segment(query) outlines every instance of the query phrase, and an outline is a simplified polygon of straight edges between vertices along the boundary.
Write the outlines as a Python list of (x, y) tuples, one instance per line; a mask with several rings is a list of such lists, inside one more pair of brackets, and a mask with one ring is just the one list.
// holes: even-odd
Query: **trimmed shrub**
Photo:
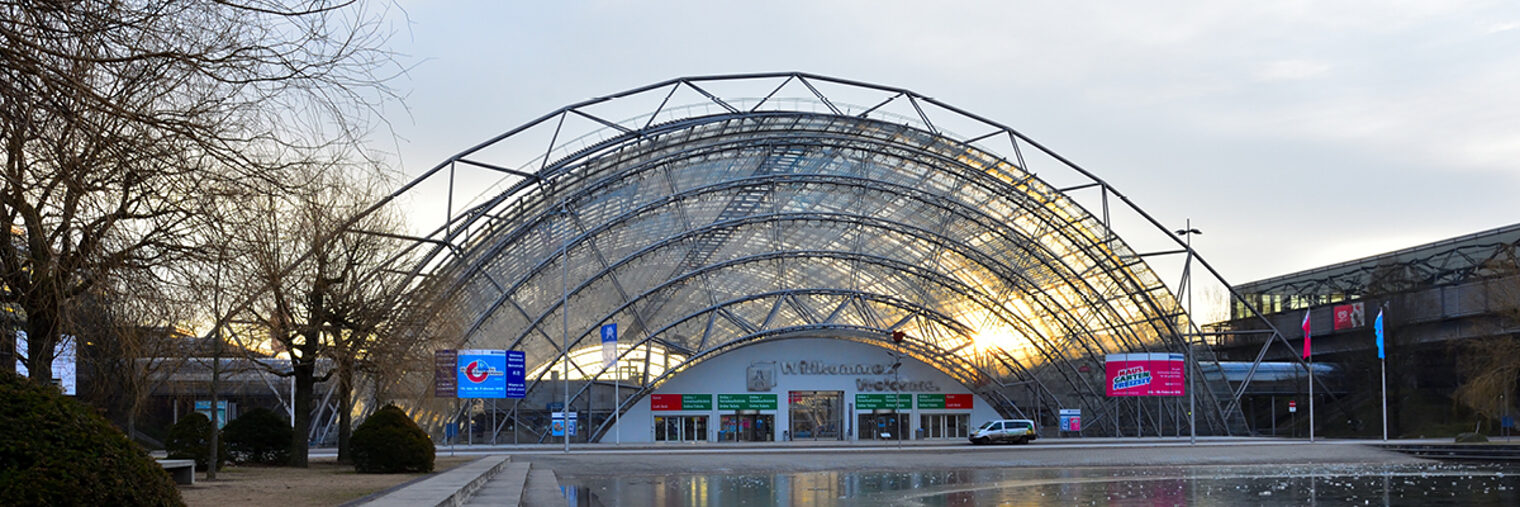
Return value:
[(169, 474), (142, 449), (90, 408), (61, 394), (55, 387), (37, 385), (13, 373), (0, 371), (0, 436), (0, 505), (184, 505)]
[(223, 440), (226, 444), (230, 459), (235, 463), (246, 464), (284, 465), (289, 461), (292, 432), (290, 425), (283, 416), (264, 408), (254, 408), (229, 423), (222, 430)]
[(422, 430), (399, 408), (393, 405), (387, 405), (371, 415), (354, 430), (350, 443), (352, 457), (356, 471), (366, 473), (430, 472), (434, 469), (435, 449), (429, 436)]
[[(210, 419), (203, 414), (194, 411), (180, 418), (179, 422), (170, 427), (168, 438), (165, 443), (168, 459), (195, 459), (197, 471), (209, 469), (211, 459), (209, 448), (213, 429)], [(227, 460), (227, 450), (224, 441), (219, 441), (219, 452), (218, 471)]]

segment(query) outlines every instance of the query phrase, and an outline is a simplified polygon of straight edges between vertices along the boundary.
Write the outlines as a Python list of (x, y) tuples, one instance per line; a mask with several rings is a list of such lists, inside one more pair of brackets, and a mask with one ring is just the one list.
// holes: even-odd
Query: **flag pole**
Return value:
[(1388, 441), (1388, 424), (1386, 384), (1386, 359), (1380, 357), (1382, 380), (1382, 398), (1383, 440)]
[(1314, 412), (1314, 384), (1315, 379), (1313, 367), (1313, 358), (1311, 348), (1311, 309), (1306, 308), (1304, 319), (1301, 327), (1304, 333), (1303, 354), (1303, 358), (1307, 360), (1307, 367), (1309, 375), (1308, 405), (1309, 407), (1309, 442), (1313, 443), (1315, 440), (1314, 425), (1315, 421)]
[[(1388, 424), (1387, 401), (1386, 372), (1385, 344), (1384, 327), (1384, 308), (1380, 308), (1374, 325), (1381, 371), (1382, 391), (1381, 401), (1382, 407), (1382, 420), (1383, 440), (1388, 441)], [(1386, 307), (1386, 301), (1383, 306)]]

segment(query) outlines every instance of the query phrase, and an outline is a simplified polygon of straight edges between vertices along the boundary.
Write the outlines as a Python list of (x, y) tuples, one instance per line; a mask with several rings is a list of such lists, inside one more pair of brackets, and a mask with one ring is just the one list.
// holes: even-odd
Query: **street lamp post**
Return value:
[[(1185, 343), (1185, 364), (1189, 369), (1186, 376), (1189, 401), (1189, 409), (1188, 413), (1190, 429), (1190, 445), (1196, 445), (1196, 423), (1195, 414), (1196, 404), (1194, 374), (1197, 370), (1193, 350), (1192, 336), (1185, 336)], [(1178, 235), (1184, 237), (1186, 241), (1187, 256), (1184, 269), (1186, 280), (1188, 316), (1190, 329), (1196, 327), (1192, 314), (1194, 309), (1192, 298), (1193, 288), (1191, 280), (1191, 261), (1194, 255), (1191, 246), (1191, 236), (1196, 235), (1201, 235), (1202, 231), (1191, 226), (1191, 220), (1187, 219), (1185, 228), (1174, 232)]]
[[(570, 394), (569, 377), (570, 369), (568, 325), (568, 264), (569, 230), (567, 226), (562, 237), (561, 248), (562, 278), (562, 296), (560, 310), (562, 314), (562, 377), (564, 392), (564, 401), (561, 409), (563, 442), (563, 453), (570, 453)], [(561, 200), (560, 211), (562, 220), (568, 223), (568, 206)]]

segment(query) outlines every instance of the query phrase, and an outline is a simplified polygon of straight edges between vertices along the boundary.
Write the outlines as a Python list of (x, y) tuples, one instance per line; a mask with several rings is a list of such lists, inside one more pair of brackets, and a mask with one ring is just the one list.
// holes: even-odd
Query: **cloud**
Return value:
[(1267, 81), (1284, 80), (1300, 80), (1314, 78), (1324, 74), (1332, 67), (1328, 62), (1307, 60), (1280, 60), (1257, 65), (1254, 73), (1258, 79)]

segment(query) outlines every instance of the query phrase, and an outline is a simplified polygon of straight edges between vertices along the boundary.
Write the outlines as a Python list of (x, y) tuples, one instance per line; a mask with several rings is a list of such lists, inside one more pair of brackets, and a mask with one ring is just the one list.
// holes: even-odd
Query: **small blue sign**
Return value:
[(477, 398), (505, 398), (507, 394), (507, 352), (503, 350), (458, 350), (457, 382), (458, 398), (464, 399)]
[(1514, 417), (1510, 416), (1505, 416), (1501, 418), (1501, 427), (1510, 428), (1516, 428), (1516, 423)]
[(519, 399), (525, 398), (526, 392), (526, 376), (525, 355), (524, 351), (506, 351), (506, 388), (505, 397)]

